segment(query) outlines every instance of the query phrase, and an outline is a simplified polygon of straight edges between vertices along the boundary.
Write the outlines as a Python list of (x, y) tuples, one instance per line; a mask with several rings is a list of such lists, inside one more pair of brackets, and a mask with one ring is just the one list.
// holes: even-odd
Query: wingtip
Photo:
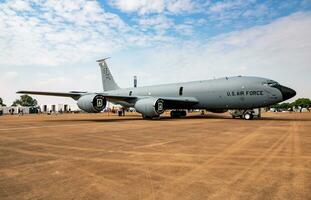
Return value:
[(27, 91), (18, 91), (15, 93), (20, 94), (27, 94), (29, 92)]

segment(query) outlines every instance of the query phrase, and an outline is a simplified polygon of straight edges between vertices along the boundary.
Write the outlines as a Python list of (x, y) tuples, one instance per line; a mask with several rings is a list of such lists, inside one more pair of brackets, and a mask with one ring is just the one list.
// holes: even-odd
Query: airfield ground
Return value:
[(77, 114), (55, 115), (0, 116), (0, 199), (110, 199), (257, 199), (311, 199), (311, 113), (264, 113), (263, 119), (251, 121), (232, 119), (227, 114), (221, 115), (192, 116), (182, 119), (141, 120), (140, 116), (134, 115), (125, 117), (107, 116), (107, 114)]

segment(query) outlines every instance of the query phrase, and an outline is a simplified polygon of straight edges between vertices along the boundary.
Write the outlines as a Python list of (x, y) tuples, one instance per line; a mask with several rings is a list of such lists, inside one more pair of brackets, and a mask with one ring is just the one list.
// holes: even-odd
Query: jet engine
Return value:
[(152, 118), (152, 117), (156, 117), (163, 113), (165, 110), (164, 106), (164, 102), (162, 99), (152, 98), (144, 98), (144, 99), (137, 100), (134, 106), (135, 110), (143, 115), (143, 117)]
[(106, 107), (107, 103), (107, 101), (105, 97), (101, 95), (97, 94), (88, 94), (79, 98), (77, 102), (78, 107), (86, 112), (91, 113), (96, 113), (100, 112)]

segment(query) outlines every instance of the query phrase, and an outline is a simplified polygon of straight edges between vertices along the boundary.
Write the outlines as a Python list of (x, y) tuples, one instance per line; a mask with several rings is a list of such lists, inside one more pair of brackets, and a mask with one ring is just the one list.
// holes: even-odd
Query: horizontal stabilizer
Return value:
[(107, 57), (107, 58), (100, 59), (95, 62), (101, 63), (110, 58), (111, 57)]

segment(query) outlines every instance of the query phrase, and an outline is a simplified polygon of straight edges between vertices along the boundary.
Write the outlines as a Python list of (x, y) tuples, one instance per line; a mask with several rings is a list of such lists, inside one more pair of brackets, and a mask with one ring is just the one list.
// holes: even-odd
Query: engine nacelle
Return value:
[(158, 116), (164, 112), (165, 110), (164, 106), (164, 102), (162, 99), (152, 98), (145, 98), (137, 101), (134, 106), (135, 110), (143, 115), (143, 116), (148, 117), (154, 117)]
[(79, 98), (77, 102), (78, 107), (84, 111), (90, 113), (97, 113), (102, 111), (106, 106), (107, 105), (107, 101), (105, 97), (101, 95), (97, 94), (88, 94)]

